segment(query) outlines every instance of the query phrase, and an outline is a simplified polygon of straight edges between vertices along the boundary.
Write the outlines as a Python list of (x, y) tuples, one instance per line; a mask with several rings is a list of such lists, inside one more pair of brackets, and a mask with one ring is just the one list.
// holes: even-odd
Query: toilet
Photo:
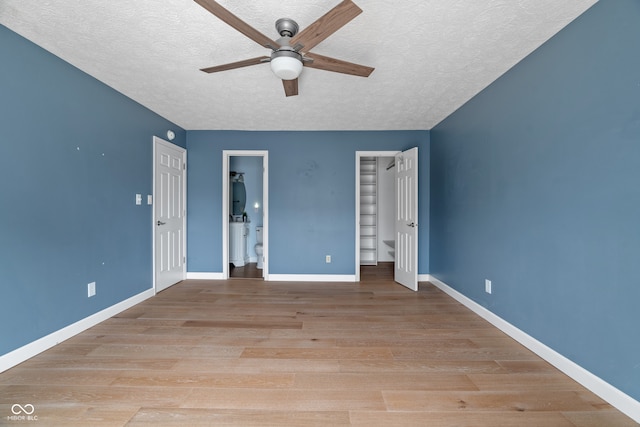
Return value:
[(263, 226), (256, 226), (256, 244), (254, 248), (255, 252), (257, 256), (257, 269), (263, 269)]

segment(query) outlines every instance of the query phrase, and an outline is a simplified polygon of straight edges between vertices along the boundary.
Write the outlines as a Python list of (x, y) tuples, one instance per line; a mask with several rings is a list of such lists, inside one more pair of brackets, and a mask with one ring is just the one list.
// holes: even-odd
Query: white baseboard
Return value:
[[(355, 275), (326, 275), (320, 274), (316, 275), (308, 274), (270, 274), (264, 281), (276, 281), (291, 282), (295, 281), (304, 282), (355, 282)], [(223, 280), (223, 273), (201, 272), (187, 272), (186, 279), (204, 280)]]
[(78, 321), (70, 325), (58, 330), (8, 353), (0, 356), (0, 372), (7, 370), (52, 347), (121, 312), (155, 295), (155, 290), (151, 288), (116, 304)]
[(431, 275), (427, 274), (418, 274), (418, 282), (426, 282), (431, 280)]
[(311, 282), (356, 282), (356, 275), (330, 275), (320, 274), (316, 275), (298, 274), (269, 274), (268, 281), (288, 281)]
[(427, 280), (511, 337), (579, 383), (640, 424), (640, 402), (636, 400), (564, 356), (524, 332), (487, 309), (429, 274)]
[(207, 280), (223, 280), (223, 274), (222, 272), (218, 273), (210, 272), (187, 272), (186, 278), (188, 279)]

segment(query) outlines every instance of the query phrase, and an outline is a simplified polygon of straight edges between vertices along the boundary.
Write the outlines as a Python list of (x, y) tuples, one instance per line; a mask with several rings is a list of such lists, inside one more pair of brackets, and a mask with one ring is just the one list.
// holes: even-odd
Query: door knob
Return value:
[(166, 223), (159, 220), (158, 219), (157, 224), (158, 226), (165, 225)]
[(414, 222), (407, 224), (407, 226), (412, 227), (416, 227), (417, 223), (416, 225), (415, 222)]

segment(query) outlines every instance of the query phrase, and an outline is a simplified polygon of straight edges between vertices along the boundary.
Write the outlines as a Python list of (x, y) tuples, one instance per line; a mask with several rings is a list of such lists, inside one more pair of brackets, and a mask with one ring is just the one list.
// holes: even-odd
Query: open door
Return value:
[(154, 186), (153, 193), (154, 215), (154, 280), (156, 293), (161, 291), (186, 278), (185, 230), (186, 216), (185, 204), (186, 186), (186, 172), (185, 168), (186, 150), (154, 136)]
[(418, 190), (418, 147), (400, 153), (395, 156), (396, 176), (396, 204), (395, 227), (396, 238), (395, 245), (395, 257), (394, 280), (406, 287), (415, 291), (418, 290)]

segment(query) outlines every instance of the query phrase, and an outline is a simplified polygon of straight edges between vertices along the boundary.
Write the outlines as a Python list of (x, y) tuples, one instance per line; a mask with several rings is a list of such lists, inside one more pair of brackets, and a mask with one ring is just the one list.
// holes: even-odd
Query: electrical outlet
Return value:
[(485, 292), (489, 294), (493, 293), (492, 292), (492, 284), (491, 280), (485, 279)]
[(96, 282), (92, 282), (88, 284), (88, 297), (91, 297), (95, 295), (96, 293)]
[(331, 255), (326, 255), (325, 259), (326, 263), (331, 263)]

